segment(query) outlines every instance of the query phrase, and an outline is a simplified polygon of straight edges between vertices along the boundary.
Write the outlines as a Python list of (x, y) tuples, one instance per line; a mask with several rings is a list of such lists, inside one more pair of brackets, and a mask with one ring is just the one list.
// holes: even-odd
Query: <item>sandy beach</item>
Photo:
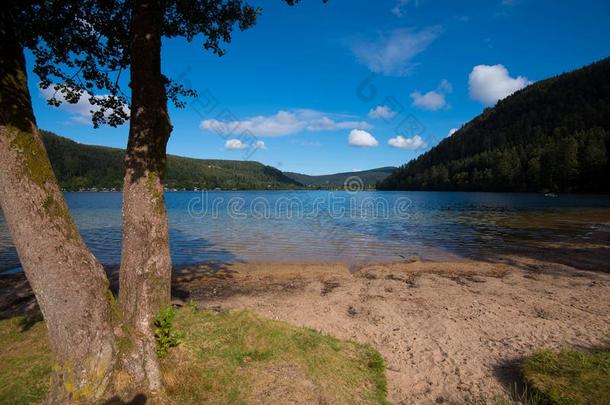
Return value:
[(423, 262), (370, 265), (351, 272), (343, 265), (263, 264), (235, 265), (220, 270), (214, 275), (204, 275), (188, 270), (177, 275), (176, 295), (193, 300), (202, 308), (217, 310), (252, 309), (264, 316), (306, 326), (340, 337), (373, 344), (386, 359), (390, 399), (396, 403), (462, 403), (466, 401), (490, 400), (497, 396), (505, 396), (511, 385), (519, 381), (519, 360), (536, 348), (569, 346), (590, 347), (602, 342), (610, 330), (610, 275), (583, 271), (531, 261), (530, 263), (492, 264), (479, 262), (427, 263)]
[[(218, 311), (248, 308), (266, 317), (309, 327), (342, 338), (373, 344), (385, 358), (389, 385), (389, 399), (396, 404), (429, 403), (458, 403), (484, 401), (507, 396), (511, 386), (519, 383), (519, 361), (538, 347), (590, 347), (603, 343), (610, 331), (610, 274), (578, 270), (571, 266), (509, 256), (501, 263), (474, 261), (452, 262), (409, 262), (378, 264), (355, 268), (341, 264), (257, 263), (195, 266), (176, 271), (173, 286), (174, 305), (181, 306), (191, 301), (200, 308)], [(23, 275), (0, 277), (0, 315), (4, 317), (17, 313), (35, 311), (35, 302)]]

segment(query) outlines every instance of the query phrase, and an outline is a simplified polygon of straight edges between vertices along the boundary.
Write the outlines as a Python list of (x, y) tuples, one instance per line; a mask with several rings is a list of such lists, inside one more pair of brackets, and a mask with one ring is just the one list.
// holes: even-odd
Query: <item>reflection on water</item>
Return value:
[[(192, 192), (166, 193), (170, 224), (170, 237), (173, 263), (178, 266), (213, 261), (223, 262), (246, 261), (339, 261), (353, 263), (400, 260), (404, 258), (439, 260), (474, 257), (484, 252), (504, 251), (530, 241), (554, 243), (569, 242), (592, 242), (607, 243), (610, 232), (610, 196), (576, 196), (568, 195), (551, 198), (533, 194), (414, 192), (365, 192), (357, 193), (317, 191), (210, 192), (205, 194)], [(121, 193), (67, 193), (66, 198), (85, 241), (99, 259), (106, 265), (117, 265), (120, 261), (121, 231)], [(19, 262), (4, 222), (0, 218), (0, 271), (19, 267)]]

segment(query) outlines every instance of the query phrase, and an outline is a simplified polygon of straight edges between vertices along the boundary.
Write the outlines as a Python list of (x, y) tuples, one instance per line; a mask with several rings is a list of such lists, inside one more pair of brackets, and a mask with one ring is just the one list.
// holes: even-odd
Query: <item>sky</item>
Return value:
[[(293, 8), (278, 0), (253, 0), (249, 3), (264, 9), (256, 26), (243, 32), (236, 31), (222, 58), (203, 50), (201, 36), (189, 43), (182, 39), (164, 39), (162, 51), (162, 73), (198, 91), (198, 98), (188, 100), (184, 109), (169, 106), (173, 129), (167, 153), (197, 158), (253, 160), (284, 170), (314, 175), (402, 165), (434, 146), (495, 102), (530, 84), (610, 56), (610, 4), (607, 0), (574, 2), (565, 0), (467, 0), (463, 1), (419, 0), (330, 0), (326, 5), (320, 0), (304, 0)], [(90, 122), (90, 107), (84, 99), (76, 105), (64, 104), (58, 108), (45, 104), (49, 94), (38, 89), (38, 79), (31, 70), (33, 58), (26, 52), (33, 105), (39, 127), (83, 143), (125, 148), (129, 126), (93, 128)]]

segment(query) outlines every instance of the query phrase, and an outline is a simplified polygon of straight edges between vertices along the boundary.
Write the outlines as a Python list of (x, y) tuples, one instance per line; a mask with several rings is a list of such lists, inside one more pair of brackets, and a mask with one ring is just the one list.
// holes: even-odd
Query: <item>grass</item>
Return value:
[(605, 405), (610, 404), (610, 344), (590, 351), (581, 351), (564, 349), (560, 351), (544, 350), (538, 350), (524, 360), (522, 364), (523, 382), (511, 384), (507, 393), (499, 394), (491, 398), (482, 397), (465, 402), (470, 405), (581, 405)]
[(39, 321), (32, 324), (22, 317), (0, 320), (0, 404), (21, 404), (40, 403), (45, 397), (49, 387), (49, 378), (53, 359), (48, 344), (45, 325)]
[[(163, 362), (166, 386), (170, 397), (181, 403), (283, 403), (293, 402), (358, 403), (386, 403), (386, 384), (383, 359), (379, 353), (369, 346), (341, 340), (321, 334), (311, 329), (292, 326), (285, 323), (263, 319), (250, 312), (232, 312), (222, 313), (200, 312), (187, 309), (179, 311), (175, 319), (175, 329), (185, 332), (182, 342)], [(188, 364), (188, 368), (178, 367), (174, 364)]]
[(562, 404), (586, 404), (595, 405), (610, 404), (610, 346), (586, 352), (582, 351), (566, 350), (557, 351), (543, 350), (538, 351), (526, 359), (523, 365), (523, 373), (525, 381), (532, 391), (537, 397), (541, 398), (540, 403)]
[[(293, 326), (283, 322), (267, 320), (247, 311), (219, 313), (195, 310), (192, 306), (177, 310), (173, 323), (174, 328), (183, 333), (180, 345), (171, 349), (161, 361), (168, 403), (195, 403), (226, 404), (306, 402), (329, 403), (386, 403), (386, 382), (382, 356), (370, 346), (337, 339), (307, 328)], [(42, 402), (48, 389), (52, 363), (43, 322), (27, 325), (23, 317), (0, 320), (0, 403), (22, 404)]]

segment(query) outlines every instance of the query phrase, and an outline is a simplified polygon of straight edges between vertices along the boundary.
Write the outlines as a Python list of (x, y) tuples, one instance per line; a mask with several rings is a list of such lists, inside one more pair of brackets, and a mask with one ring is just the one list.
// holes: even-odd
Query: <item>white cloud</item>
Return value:
[(245, 143), (238, 139), (230, 139), (225, 142), (225, 149), (230, 150), (242, 150), (246, 149), (259, 150), (266, 149), (265, 142), (258, 140), (252, 144)]
[(375, 119), (391, 119), (395, 117), (397, 113), (390, 108), (390, 107), (384, 105), (380, 105), (370, 110), (368, 114), (369, 117)]
[(447, 105), (445, 98), (445, 95), (453, 91), (453, 86), (448, 80), (444, 79), (438, 85), (436, 90), (429, 91), (424, 93), (417, 91), (412, 92), (410, 96), (413, 100), (412, 105), (426, 110), (435, 111), (444, 107)]
[(359, 147), (374, 147), (378, 146), (378, 141), (368, 132), (363, 130), (355, 129), (350, 132), (348, 140), (349, 145)]
[(406, 138), (401, 135), (397, 135), (396, 137), (389, 139), (388, 144), (392, 147), (402, 149), (407, 149), (412, 150), (421, 148), (425, 148), (427, 145), (419, 135), (415, 135), (414, 137), (410, 138)]
[(260, 150), (267, 149), (265, 145), (264, 141), (258, 140), (252, 146), (253, 149), (257, 150), (262, 149)]
[(340, 129), (358, 128), (365, 129), (369, 129), (373, 127), (365, 121), (336, 121), (325, 116), (319, 118), (315, 118), (308, 122), (306, 129), (313, 132), (320, 131), (330, 131)]
[[(82, 95), (77, 103), (71, 103), (67, 102), (63, 94), (59, 91), (55, 91), (54, 86), (51, 85), (45, 89), (38, 88), (40, 96), (46, 100), (50, 99), (53, 97), (61, 102), (59, 108), (69, 113), (70, 114), (68, 123), (72, 124), (87, 125), (92, 125), (92, 111), (98, 111), (101, 107), (94, 105), (92, 105), (89, 100), (89, 95), (85, 93)], [(99, 95), (95, 97), (102, 99), (108, 97), (108, 95)], [(125, 112), (129, 115), (129, 106), (124, 107)]]
[(458, 129), (456, 128), (451, 128), (448, 133), (447, 137), (449, 137), (453, 135), (454, 133), (458, 131)]
[(275, 115), (265, 116), (257, 116), (249, 118), (245, 120), (236, 120), (222, 121), (215, 119), (211, 119), (205, 120), (200, 123), (200, 128), (206, 131), (215, 132), (223, 135), (238, 134), (246, 132), (256, 136), (266, 137), (273, 137), (290, 135), (303, 131), (309, 131), (314, 132), (353, 128), (366, 129), (373, 127), (365, 121), (343, 120), (344, 116), (336, 114), (328, 114), (314, 110), (306, 109), (300, 109), (293, 111), (286, 111), (280, 110)]
[(514, 78), (510, 77), (508, 70), (502, 64), (492, 65), (479, 65), (474, 67), (469, 76), (469, 90), (471, 98), (481, 102), (486, 105), (491, 105), (521, 89), (532, 83), (526, 77), (520, 76)]
[(438, 92), (434, 91), (430, 91), (424, 94), (417, 91), (410, 93), (410, 97), (414, 100), (413, 101), (412, 105), (424, 109), (434, 111), (446, 106), (446, 101), (444, 95)]
[(415, 31), (411, 29), (398, 29), (394, 30), (388, 35), (382, 35), (376, 40), (365, 40), (353, 41), (350, 45), (352, 51), (355, 55), (360, 63), (364, 64), (373, 72), (391, 76), (404, 76), (410, 73), (412, 68), (411, 59), (422, 51), (440, 35), (442, 30), (440, 26), (434, 26), (419, 31)]
[(241, 140), (237, 139), (230, 139), (225, 142), (225, 149), (230, 150), (242, 150), (248, 148), (248, 145), (242, 142)]

